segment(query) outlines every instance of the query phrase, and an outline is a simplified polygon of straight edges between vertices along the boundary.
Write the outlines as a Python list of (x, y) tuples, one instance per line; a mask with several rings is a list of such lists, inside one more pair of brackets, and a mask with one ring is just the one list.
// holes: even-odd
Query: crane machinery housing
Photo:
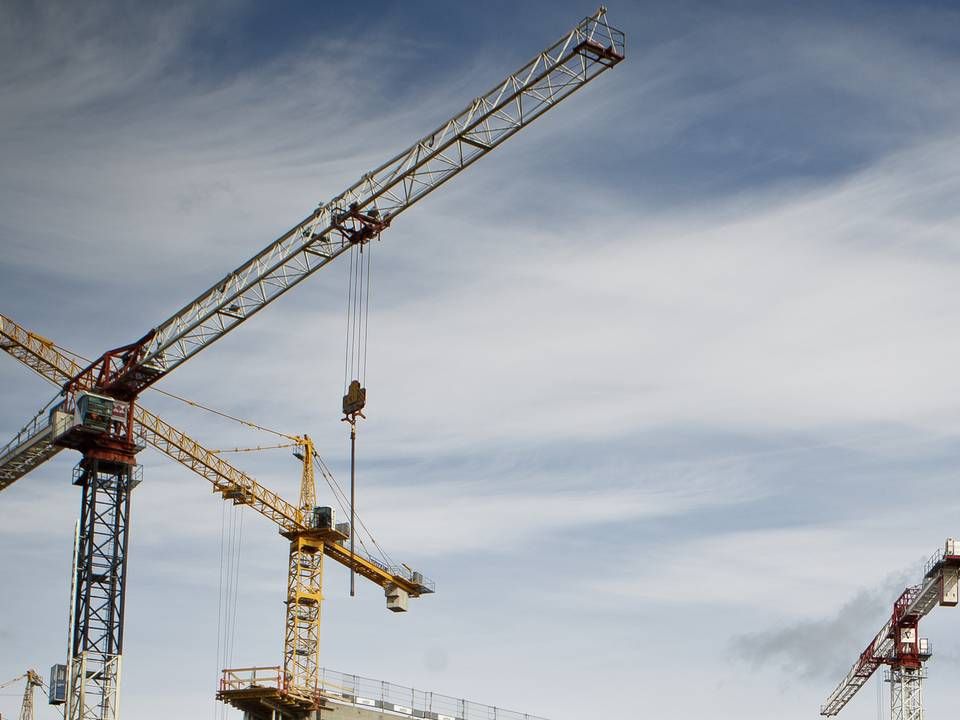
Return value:
[(919, 636), (919, 622), (937, 606), (956, 607), (960, 601), (958, 593), (958, 577), (960, 573), (960, 543), (948, 537), (942, 550), (937, 551), (926, 563), (922, 583), (905, 589), (894, 603), (891, 616), (859, 657), (849, 672), (821, 707), (821, 716), (835, 716), (841, 711), (880, 666), (889, 666), (890, 702), (890, 720), (923, 720), (922, 685), (926, 675), (924, 664), (931, 656), (932, 648), (928, 640)]
[(81, 519), (75, 569), (65, 720), (116, 720), (119, 716), (119, 688), (123, 641), (129, 517), (132, 491), (142, 477), (135, 458), (145, 444), (136, 432), (146, 418), (137, 401), (142, 392), (337, 257), (378, 237), (403, 212), (625, 57), (625, 35), (607, 22), (603, 6), (453, 117), (313, 211), (261, 251), (135, 341), (106, 352), (68, 377), (62, 386), (62, 400), (47, 414), (44, 410), (0, 452), (0, 490), (68, 447), (83, 455), (73, 474), (73, 483), (81, 488)]

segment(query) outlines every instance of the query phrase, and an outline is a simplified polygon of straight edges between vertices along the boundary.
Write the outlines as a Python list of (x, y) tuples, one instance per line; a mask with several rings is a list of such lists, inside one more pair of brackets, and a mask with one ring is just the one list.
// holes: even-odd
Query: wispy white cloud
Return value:
[(876, 528), (883, 524), (873, 517), (858, 524), (850, 523), (845, 527), (813, 526), (702, 534), (694, 539), (648, 547), (624, 572), (597, 581), (592, 588), (601, 596), (616, 596), (684, 606), (748, 608), (759, 617), (802, 618), (830, 616), (839, 604), (838, 598), (845, 599), (867, 587), (886, 587), (891, 567), (918, 568), (922, 561), (922, 549), (882, 536)]
[[(925, 438), (947, 436), (957, 428), (953, 291), (957, 280), (956, 210), (958, 143), (955, 56), (870, 23), (806, 21), (764, 14), (719, 18), (714, 8), (688, 7), (664, 27), (643, 7), (634, 26), (649, 34), (632, 58), (399, 221), (375, 248), (370, 347), (370, 419), (360, 431), (361, 513), (389, 553), (442, 572), (432, 607), (390, 631), (368, 620), (366, 597), (352, 610), (333, 602), (332, 652), (371, 674), (415, 673), (426, 651), (409, 643), (410, 628), (448, 654), (450, 669), (435, 677), (469, 695), (493, 700), (505, 646), (520, 647), (541, 686), (590, 687), (580, 698), (557, 692), (544, 702), (558, 716), (623, 713), (622, 688), (635, 688), (638, 676), (666, 691), (649, 706), (674, 718), (784, 704), (784, 720), (813, 713), (821, 689), (799, 679), (787, 703), (776, 689), (745, 687), (742, 667), (728, 667), (731, 633), (760, 618), (775, 644), (782, 629), (814, 624), (924, 550), (903, 537), (938, 536), (949, 519), (950, 463), (922, 464)], [(133, 338), (236, 265), (329, 195), (448, 115), (496, 78), (489, 57), (460, 59), (450, 86), (430, 87), (416, 41), (363, 42), (322, 35), (255, 66), (211, 77), (191, 65), (187, 47), (204, 11), (185, 6), (114, 18), (107, 4), (80, 13), (41, 8), (32, 19), (0, 24), (2, 280), (4, 311), (87, 355)], [(341, 474), (347, 440), (337, 412), (342, 374), (343, 270), (333, 266), (164, 381), (165, 387), (289, 432), (310, 432)], [(131, 614), (129, 708), (149, 719), (154, 667), (134, 640), (150, 640), (154, 657), (172, 658), (210, 623), (222, 505), (201, 481), (148, 451), (146, 483), (136, 492)], [(862, 525), (822, 515), (850, 497), (824, 482), (789, 488), (790, 525), (770, 507), (784, 484), (769, 456), (788, 442), (800, 437), (799, 475), (820, 448), (851, 445), (868, 460), (899, 462), (894, 480), (884, 474), (866, 505), (892, 508)], [(0, 495), (0, 537), (5, 548), (38, 541), (55, 524), (67, 538), (78, 496), (65, 484), (72, 458), (56, 468)], [(267, 524), (247, 517), (251, 659), (277, 656), (280, 636), (262, 618), (280, 618), (284, 543)], [(149, 394), (144, 401), (212, 446), (244, 445), (248, 436)], [(0, 363), (5, 425), (14, 430), (41, 403), (10, 362)], [(236, 461), (270, 486), (295, 495), (296, 463), (271, 457)], [(575, 536), (577, 583), (564, 576), (561, 599), (542, 550)], [(199, 705), (203, 658), (190, 657), (164, 671)], [(61, 627), (21, 633), (0, 671), (32, 647), (62, 648)], [(3, 606), (19, 618), (61, 617), (64, 603), (54, 594)], [(467, 577), (492, 554), (495, 562), (524, 592)], [(0, 567), (24, 587), (53, 587), (32, 558), (29, 568)], [(393, 652), (374, 658), (355, 636), (370, 625)], [(952, 22), (900, 11), (912, 34)], [(501, 692), (534, 704), (520, 673)], [(658, 437), (675, 437), (654, 461), (642, 454)], [(799, 128), (793, 143), (776, 134), (781, 123)], [(684, 693), (692, 676), (705, 692)]]
[(362, 509), (366, 522), (375, 529), (375, 534), (389, 539), (388, 547), (426, 557), (441, 555), (485, 552), (518, 557), (524, 555), (523, 544), (543, 541), (559, 533), (586, 532), (598, 525), (625, 527), (654, 519), (678, 516), (707, 508), (730, 507), (754, 498), (756, 491), (747, 484), (725, 480), (666, 483), (661, 477), (648, 484), (641, 478), (626, 479), (622, 488), (586, 487), (551, 489), (549, 481), (514, 475), (510, 488), (494, 481), (465, 483), (454, 480), (432, 485), (377, 486), (364, 492)]

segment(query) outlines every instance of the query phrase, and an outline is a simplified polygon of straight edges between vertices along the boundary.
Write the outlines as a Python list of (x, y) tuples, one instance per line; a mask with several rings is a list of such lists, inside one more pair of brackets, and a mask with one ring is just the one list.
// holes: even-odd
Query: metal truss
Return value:
[(118, 717), (120, 660), (122, 655), (128, 528), (131, 490), (138, 481), (134, 466), (87, 458), (75, 468), (74, 480), (83, 490), (80, 531), (75, 568), (74, 620), (71, 639), (72, 673), (65, 718), (69, 720), (114, 720)]
[(414, 204), (624, 57), (624, 34), (608, 25), (603, 7), (486, 93), (475, 99), (461, 112), (325, 204), (156, 328), (146, 345), (140, 367), (147, 370), (147, 383), (166, 373), (219, 338), (352, 246), (378, 236), (398, 214)]
[(318, 677), (320, 657), (320, 625), (322, 600), (323, 542), (309, 536), (309, 532), (294, 535), (290, 545), (283, 670), (284, 690), (288, 693), (315, 701), (318, 693)]
[(34, 702), (35, 688), (43, 686), (43, 682), (38, 673), (33, 670), (28, 670), (26, 674), (27, 681), (21, 705), (19, 720), (35, 720), (35, 700)]
[(214, 491), (237, 504), (247, 504), (275, 523), (283, 530), (295, 530), (301, 527), (299, 509), (263, 486), (255, 480), (185, 434), (137, 404), (134, 410), (135, 424), (143, 440), (167, 455), (210, 481)]
[(17, 480), (49, 460), (63, 449), (53, 444), (53, 429), (46, 414), (40, 413), (0, 450), (0, 490), (4, 489)]
[(923, 682), (926, 677), (926, 671), (924, 667), (914, 668), (895, 666), (890, 671), (887, 679), (890, 684), (891, 711), (890, 720), (923, 720), (924, 716), (922, 697)]
[(81, 372), (82, 367), (80, 359), (55, 345), (52, 341), (28, 330), (5, 315), (0, 314), (0, 348), (45, 378), (53, 380), (56, 385), (62, 385)]

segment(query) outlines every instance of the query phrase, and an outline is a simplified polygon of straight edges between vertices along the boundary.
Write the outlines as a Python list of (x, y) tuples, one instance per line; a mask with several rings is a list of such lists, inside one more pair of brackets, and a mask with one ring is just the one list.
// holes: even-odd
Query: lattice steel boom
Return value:
[(218, 339), (355, 244), (367, 242), (387, 228), (394, 218), (611, 66), (624, 59), (624, 34), (608, 25), (604, 7), (582, 21), (561, 38), (443, 124), (376, 169), (364, 174), (359, 181), (316, 210), (145, 336), (139, 359), (112, 358), (111, 386), (132, 396)]

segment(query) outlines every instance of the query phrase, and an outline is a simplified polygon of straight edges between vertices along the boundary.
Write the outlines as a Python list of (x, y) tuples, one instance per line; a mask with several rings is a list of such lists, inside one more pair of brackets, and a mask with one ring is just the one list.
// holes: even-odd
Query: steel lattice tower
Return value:
[(66, 720), (114, 720), (120, 715), (118, 694), (123, 640), (123, 623), (131, 491), (138, 481), (137, 466), (119, 462), (107, 462), (90, 457), (77, 465), (74, 472), (74, 483), (82, 487), (82, 507), (75, 565), (74, 623), (71, 644), (71, 684), (68, 692)]
[(925, 668), (892, 667), (888, 675), (888, 681), (890, 685), (890, 694), (891, 720), (923, 720), (924, 716), (922, 697), (923, 680), (927, 677)]

